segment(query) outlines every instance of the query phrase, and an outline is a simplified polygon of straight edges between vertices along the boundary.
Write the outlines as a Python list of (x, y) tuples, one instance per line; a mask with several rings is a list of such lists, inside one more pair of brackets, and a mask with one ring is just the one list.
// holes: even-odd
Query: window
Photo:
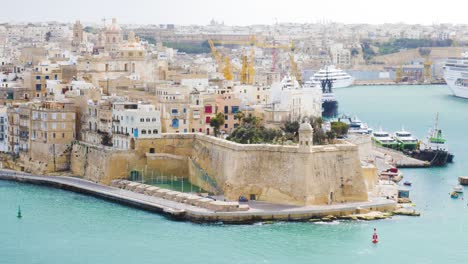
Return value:
[(54, 75), (54, 79), (57, 80), (58, 79), (58, 75), (56, 75), (58, 74)]
[(226, 115), (224, 116), (225, 120), (228, 120), (228, 115)]
[(158, 134), (158, 130), (156, 129), (154, 129), (153, 132), (153, 134)]
[(52, 123), (52, 129), (57, 129), (57, 123)]
[(148, 133), (149, 134), (151, 134), (151, 130), (149, 128)]
[(152, 118), (152, 122), (156, 122), (156, 118)]
[(62, 133), (62, 138), (65, 138), (65, 133)]
[(172, 122), (172, 127), (174, 128), (178, 128), (179, 126), (179, 120), (177, 119), (173, 119)]
[(63, 120), (66, 119), (66, 113), (62, 113), (62, 118)]
[(52, 113), (52, 119), (55, 119), (53, 120), (57, 119), (57, 113)]
[(212, 113), (212, 106), (210, 105), (206, 105), (205, 108), (205, 113), (210, 114)]
[(171, 110), (171, 115), (176, 116), (178, 115), (178, 109), (174, 108), (172, 109)]
[(232, 113), (234, 114), (238, 112), (239, 110), (239, 106), (232, 106)]
[(184, 126), (186, 124), (186, 120), (184, 118), (183, 122)]
[(64, 123), (62, 123), (62, 129), (65, 129), (66, 128), (66, 124)]
[(140, 118), (140, 122), (144, 122), (144, 118)]
[(224, 113), (227, 114), (228, 112), (228, 106), (224, 106)]
[(53, 138), (56, 138), (56, 133), (53, 133)]
[(186, 112), (186, 108), (183, 108), (183, 112), (185, 115)]
[(224, 124), (224, 128), (228, 128), (228, 124)]
[(36, 91), (41, 91), (41, 84), (36, 84)]
[(209, 116), (206, 117), (206, 122), (207, 124), (210, 123), (211, 117)]
[(46, 78), (44, 79), (49, 80), (49, 76), (48, 75), (44, 77)]
[(41, 76), (36, 76), (36, 80), (40, 80), (41, 78)]
[(149, 153), (154, 154), (155, 152), (155, 148), (150, 148)]
[(144, 128), (141, 132), (141, 134), (146, 134), (146, 130)]
[(146, 122), (150, 122), (151, 119), (150, 118), (146, 118)]

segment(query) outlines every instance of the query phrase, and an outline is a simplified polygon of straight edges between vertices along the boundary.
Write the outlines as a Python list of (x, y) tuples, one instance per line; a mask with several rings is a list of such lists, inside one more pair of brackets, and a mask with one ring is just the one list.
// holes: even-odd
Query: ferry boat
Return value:
[(448, 163), (453, 162), (454, 155), (449, 152), (448, 147), (446, 140), (442, 135), (442, 131), (438, 127), (438, 114), (437, 114), (435, 123), (434, 128), (429, 131), (429, 134), (425, 141), (420, 144), (419, 150), (416, 150), (411, 153), (412, 157), (420, 160), (427, 161), (433, 166), (442, 166)]
[(336, 88), (343, 88), (348, 87), (352, 85), (354, 81), (354, 77), (351, 76), (347, 73), (340, 69), (339, 69), (332, 65), (328, 65), (318, 71), (314, 75), (311, 79), (314, 84), (320, 84), (325, 80), (330, 79), (333, 83), (333, 87)]
[(402, 151), (412, 151), (418, 148), (418, 139), (417, 139), (413, 136), (411, 132), (406, 131), (403, 129), (400, 131), (398, 131), (394, 133), (394, 139), (401, 145), (399, 146)]
[(347, 115), (343, 115), (338, 118), (339, 123), (340, 121), (349, 125), (349, 128), (348, 133), (363, 134), (372, 134), (373, 130), (369, 128), (367, 124), (362, 122), (360, 119), (355, 116), (351, 117), (345, 116)]
[(380, 129), (380, 131), (376, 131), (372, 133), (372, 140), (376, 145), (380, 146), (394, 149), (398, 149), (399, 144), (389, 133), (384, 131)]
[(443, 68), (444, 70), (444, 78), (447, 84), (453, 95), (459, 97), (464, 98), (468, 98), (468, 52), (463, 53), (461, 58), (449, 58)]

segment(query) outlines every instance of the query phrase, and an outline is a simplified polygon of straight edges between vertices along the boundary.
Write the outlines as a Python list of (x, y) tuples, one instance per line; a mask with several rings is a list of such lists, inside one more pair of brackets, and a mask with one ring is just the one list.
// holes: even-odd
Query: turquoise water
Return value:
[[(413, 182), (411, 196), (423, 215), (419, 218), (403, 217), (371, 222), (343, 222), (336, 224), (278, 223), (271, 225), (246, 225), (242, 226), (204, 225), (171, 221), (160, 215), (148, 213), (78, 194), (44, 187), (0, 181), (0, 263), (227, 263), (443, 263), (465, 263), (468, 258), (468, 200), (451, 200), (447, 194), (455, 184), (459, 175), (468, 175), (467, 133), (468, 127), (468, 102), (449, 96), (447, 88), (440, 86), (407, 86), (401, 87), (383, 86), (379, 87), (357, 87), (337, 90), (341, 109), (348, 114), (354, 114), (375, 127), (380, 125), (391, 131), (398, 129), (403, 125), (421, 137), (425, 135), (437, 111), (440, 111), (440, 124), (455, 155), (455, 163), (444, 168), (404, 170), (405, 176)], [(377, 246), (371, 243), (372, 230), (375, 226), (378, 230), (380, 242)], [(17, 220), (16, 214), (19, 203), (22, 207), (23, 219)]]

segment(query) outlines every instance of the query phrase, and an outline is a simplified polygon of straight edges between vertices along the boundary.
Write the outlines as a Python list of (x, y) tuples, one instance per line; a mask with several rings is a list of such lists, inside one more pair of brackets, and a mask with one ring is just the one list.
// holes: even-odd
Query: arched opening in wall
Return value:
[(155, 148), (150, 148), (149, 151), (150, 154), (154, 154), (155, 152)]
[(158, 130), (156, 129), (154, 129), (153, 132), (153, 134), (158, 134)]
[(131, 138), (130, 143), (130, 149), (134, 150), (135, 148), (135, 142), (134, 138)]
[(128, 71), (128, 63), (125, 63), (124, 66), (124, 71)]
[(209, 135), (210, 135), (210, 129), (208, 127), (206, 130), (206, 134)]

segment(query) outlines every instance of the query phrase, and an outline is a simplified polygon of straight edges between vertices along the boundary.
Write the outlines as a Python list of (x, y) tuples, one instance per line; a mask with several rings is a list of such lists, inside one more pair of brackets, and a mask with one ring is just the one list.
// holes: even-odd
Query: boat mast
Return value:
[(439, 114), (437, 111), (436, 116), (435, 125), (433, 133), (433, 137), (437, 137), (438, 135), (438, 130), (439, 132), (438, 128)]

